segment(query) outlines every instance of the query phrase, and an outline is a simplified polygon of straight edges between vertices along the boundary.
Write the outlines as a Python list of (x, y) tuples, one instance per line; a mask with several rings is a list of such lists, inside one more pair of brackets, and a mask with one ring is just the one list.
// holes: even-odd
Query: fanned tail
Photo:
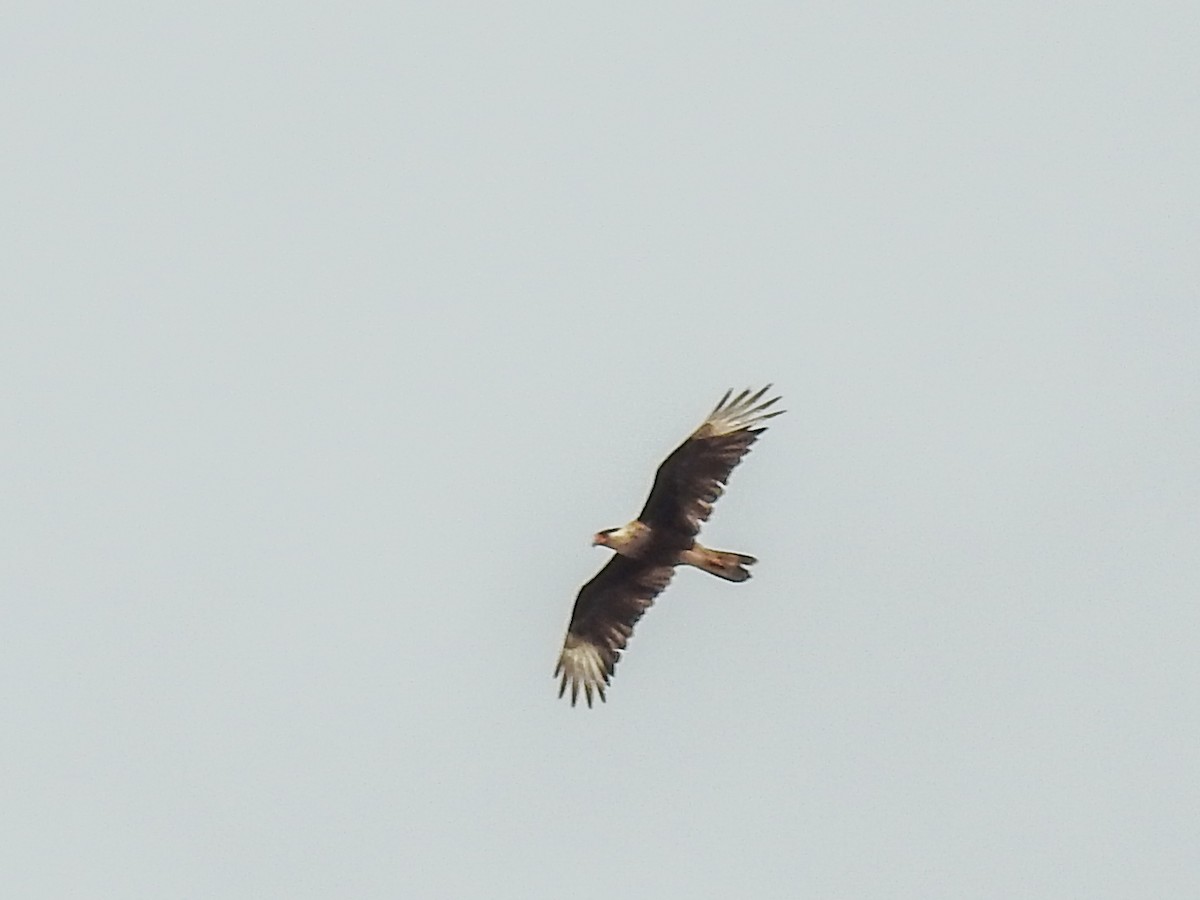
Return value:
[(720, 578), (734, 582), (741, 582), (750, 578), (751, 574), (747, 567), (751, 566), (757, 562), (756, 557), (729, 551), (714, 550), (697, 544), (683, 555), (682, 561)]

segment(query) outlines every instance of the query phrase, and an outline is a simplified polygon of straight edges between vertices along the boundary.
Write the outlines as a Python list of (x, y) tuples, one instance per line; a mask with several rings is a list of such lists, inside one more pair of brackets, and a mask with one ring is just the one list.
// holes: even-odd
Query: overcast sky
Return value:
[[(1200, 54), (1200, 6), (1185, 1), (1097, 4), (368, 3), (18, 4), (3, 26), (0, 241), (3, 557), (0, 561), (0, 894), (25, 898), (1140, 898), (1194, 897), (1200, 880)], [(703, 535), (708, 544), (758, 555), (754, 580), (739, 586), (685, 570), (640, 623), (603, 706), (570, 708), (550, 677), (577, 589), (607, 558), (589, 537), (636, 515), (657, 465), (728, 389), (773, 381), (788, 407), (738, 470)]]

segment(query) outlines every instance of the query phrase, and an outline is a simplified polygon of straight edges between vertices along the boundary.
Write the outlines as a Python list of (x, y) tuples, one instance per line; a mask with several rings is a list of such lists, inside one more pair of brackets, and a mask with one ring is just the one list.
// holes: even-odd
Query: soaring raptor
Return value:
[(742, 582), (751, 576), (747, 567), (757, 562), (753, 556), (706, 548), (695, 540), (735, 467), (765, 429), (762, 423), (784, 411), (768, 411), (780, 398), (759, 402), (771, 385), (752, 394), (747, 390), (732, 398), (729, 390), (706, 419), (659, 467), (646, 504), (636, 519), (621, 527), (598, 532), (592, 542), (616, 551), (606, 565), (579, 591), (554, 675), (561, 676), (559, 697), (571, 686), (571, 704), (576, 705), (581, 685), (590, 708), (595, 692), (603, 702), (616, 664), (639, 619), (668, 584), (677, 565), (690, 565), (729, 581)]

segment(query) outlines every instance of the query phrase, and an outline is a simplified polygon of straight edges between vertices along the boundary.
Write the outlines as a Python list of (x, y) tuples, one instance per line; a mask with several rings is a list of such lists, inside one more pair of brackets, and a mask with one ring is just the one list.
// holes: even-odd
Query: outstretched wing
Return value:
[(561, 653), (554, 674), (561, 677), (559, 696), (563, 696), (569, 681), (571, 688), (571, 704), (575, 705), (582, 684), (588, 705), (592, 707), (594, 691), (603, 700), (615, 666), (632, 633), (635, 624), (667, 585), (673, 574), (673, 565), (640, 561), (615, 554), (604, 567), (579, 591)]
[(771, 386), (767, 385), (756, 393), (746, 390), (731, 399), (732, 391), (727, 392), (703, 423), (659, 467), (648, 499), (638, 518), (665, 539), (665, 530), (676, 532), (683, 545), (689, 545), (711, 513), (713, 505), (721, 495), (732, 471), (764, 430), (760, 423), (784, 411), (765, 412), (781, 397), (758, 403)]

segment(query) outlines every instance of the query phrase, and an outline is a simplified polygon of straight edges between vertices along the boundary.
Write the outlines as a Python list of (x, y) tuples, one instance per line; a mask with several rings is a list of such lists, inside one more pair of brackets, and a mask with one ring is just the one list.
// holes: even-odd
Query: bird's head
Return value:
[(592, 541), (592, 546), (608, 546), (610, 542), (610, 537), (617, 529), (614, 528), (601, 531), (595, 534)]

